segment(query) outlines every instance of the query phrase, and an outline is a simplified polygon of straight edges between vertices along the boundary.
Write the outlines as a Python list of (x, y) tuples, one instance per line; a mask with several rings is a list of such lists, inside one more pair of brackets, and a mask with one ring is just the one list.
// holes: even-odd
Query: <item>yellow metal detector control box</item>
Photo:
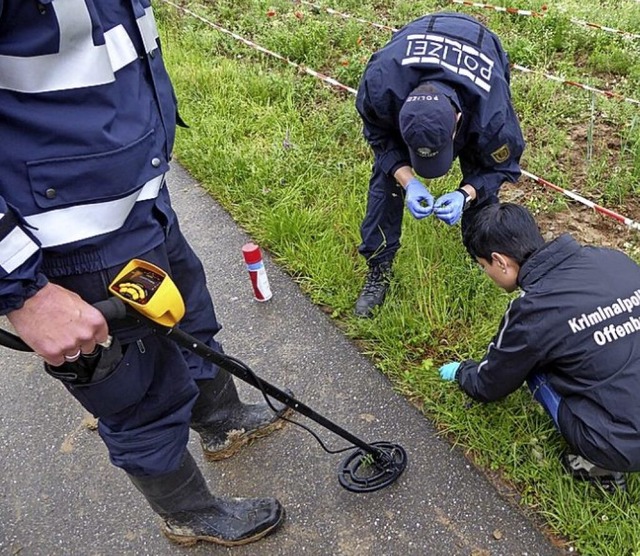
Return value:
[(109, 287), (110, 292), (151, 320), (166, 327), (173, 327), (181, 320), (185, 312), (185, 306), (181, 295), (176, 286), (164, 270), (148, 262), (133, 258), (116, 277)]

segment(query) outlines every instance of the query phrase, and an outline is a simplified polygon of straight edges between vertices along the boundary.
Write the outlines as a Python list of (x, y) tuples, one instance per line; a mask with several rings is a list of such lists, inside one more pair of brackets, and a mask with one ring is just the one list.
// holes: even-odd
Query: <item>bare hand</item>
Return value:
[(81, 353), (91, 353), (98, 343), (106, 342), (108, 335), (108, 325), (100, 312), (83, 300), (77, 294), (49, 282), (33, 296), (26, 300), (22, 308), (11, 312), (7, 316), (19, 336), (39, 355), (49, 364), (55, 366), (61, 365), (66, 361), (72, 360)]

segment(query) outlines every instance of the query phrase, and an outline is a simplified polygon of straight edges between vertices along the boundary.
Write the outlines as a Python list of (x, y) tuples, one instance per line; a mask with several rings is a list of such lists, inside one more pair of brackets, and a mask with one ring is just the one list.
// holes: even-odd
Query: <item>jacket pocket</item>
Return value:
[(159, 153), (154, 155), (155, 143), (155, 131), (151, 130), (140, 138), (125, 147), (106, 152), (94, 153), (87, 155), (48, 159), (26, 162), (33, 196), (37, 206), (43, 209), (51, 209), (67, 205), (110, 199), (125, 196), (134, 191), (150, 179), (166, 171), (166, 168), (152, 165), (151, 161), (155, 156), (159, 162), (165, 159)]
[(126, 346), (122, 359), (111, 374), (101, 381), (82, 385), (71, 385), (63, 383), (74, 397), (90, 412), (96, 417), (106, 417), (117, 413), (139, 402), (146, 394), (152, 382), (154, 373), (154, 362), (150, 360), (143, 361), (144, 358), (150, 359), (148, 353), (142, 353), (137, 341)]

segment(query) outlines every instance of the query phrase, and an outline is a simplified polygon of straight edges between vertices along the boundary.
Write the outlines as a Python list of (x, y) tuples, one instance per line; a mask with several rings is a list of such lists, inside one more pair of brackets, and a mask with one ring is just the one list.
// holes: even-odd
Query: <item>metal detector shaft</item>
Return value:
[[(317, 413), (309, 407), (265, 380), (248, 371), (233, 360), (177, 328), (165, 329), (165, 334), (179, 345), (217, 365), (221, 368), (265, 393), (333, 432), (372, 455), (376, 455), (378, 451), (368, 444), (328, 419)], [(157, 330), (162, 331), (162, 326), (153, 323)]]
[[(213, 362), (226, 371), (324, 427), (352, 444), (354, 448), (341, 464), (338, 477), (341, 486), (352, 492), (371, 492), (385, 487), (393, 483), (403, 472), (407, 464), (407, 453), (400, 445), (386, 442), (377, 442), (368, 444), (313, 410), (284, 391), (255, 375), (251, 369), (240, 360), (216, 351), (207, 345), (174, 326), (165, 326), (137, 311), (120, 299), (114, 297), (97, 303), (93, 306), (100, 311), (108, 322), (124, 319), (129, 316), (150, 327), (155, 331), (166, 336), (179, 345), (206, 360)], [(34, 351), (21, 338), (7, 331), (0, 329), (0, 345), (21, 351)]]
[(131, 316), (150, 326), (157, 332), (168, 337), (177, 344), (205, 359), (212, 362), (233, 375), (326, 428), (366, 452), (375, 456), (379, 455), (379, 450), (355, 436), (280, 389), (249, 371), (234, 359), (222, 353), (216, 351), (209, 346), (176, 327), (167, 327), (157, 323), (129, 306), (119, 299), (112, 298), (94, 305), (105, 317), (107, 321)]
[(153, 322), (154, 327), (166, 335), (178, 344), (201, 357), (214, 363), (238, 378), (257, 388), (275, 399), (326, 428), (372, 455), (376, 455), (378, 450), (316, 412), (309, 407), (275, 386), (245, 369), (234, 360), (215, 350), (176, 327), (168, 329)]

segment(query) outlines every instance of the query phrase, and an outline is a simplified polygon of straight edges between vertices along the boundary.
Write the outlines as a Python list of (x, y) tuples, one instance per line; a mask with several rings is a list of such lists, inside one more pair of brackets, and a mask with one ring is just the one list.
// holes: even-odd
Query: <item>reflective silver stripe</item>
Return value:
[(155, 21), (151, 7), (145, 9), (145, 15), (137, 20), (138, 27), (144, 42), (146, 52), (151, 52), (157, 48), (158, 46), (157, 40), (159, 37)]
[(133, 44), (122, 24), (110, 30), (105, 33), (105, 40), (110, 59), (113, 72), (117, 71), (137, 58), (137, 53)]
[[(114, 73), (138, 58), (131, 39), (122, 25), (105, 32), (105, 45), (95, 46), (92, 39), (92, 24), (87, 6), (84, 0), (58, 0), (52, 4), (58, 21), (60, 37), (59, 51), (55, 54), (27, 57), (0, 55), (0, 89), (6, 89), (28, 93), (38, 93), (95, 86), (113, 82), (115, 78)], [(146, 8), (144, 16), (136, 20), (145, 45), (145, 51), (150, 52), (157, 48), (157, 29), (151, 8)]]
[(157, 197), (160, 190), (164, 182), (165, 174), (161, 174), (145, 183), (145, 184), (140, 191), (136, 201), (143, 201), (153, 199)]
[(60, 40), (59, 53), (32, 57), (0, 56), (0, 87), (17, 91), (34, 93), (57, 90), (62, 90), (107, 83), (113, 81), (114, 77), (106, 46), (94, 46), (92, 41), (91, 22), (88, 9), (84, 0), (59, 0), (53, 3), (59, 26)]
[(53, 247), (87, 239), (119, 229), (124, 223), (135, 203), (139, 201), (151, 200), (157, 197), (164, 180), (164, 174), (150, 180), (140, 189), (124, 198), (108, 202), (81, 205), (64, 208), (26, 217), (25, 220), (36, 229), (31, 230), (43, 247)]
[(39, 247), (21, 228), (14, 228), (7, 236), (0, 241), (0, 266), (9, 274), (26, 261), (31, 256), (38, 251)]

